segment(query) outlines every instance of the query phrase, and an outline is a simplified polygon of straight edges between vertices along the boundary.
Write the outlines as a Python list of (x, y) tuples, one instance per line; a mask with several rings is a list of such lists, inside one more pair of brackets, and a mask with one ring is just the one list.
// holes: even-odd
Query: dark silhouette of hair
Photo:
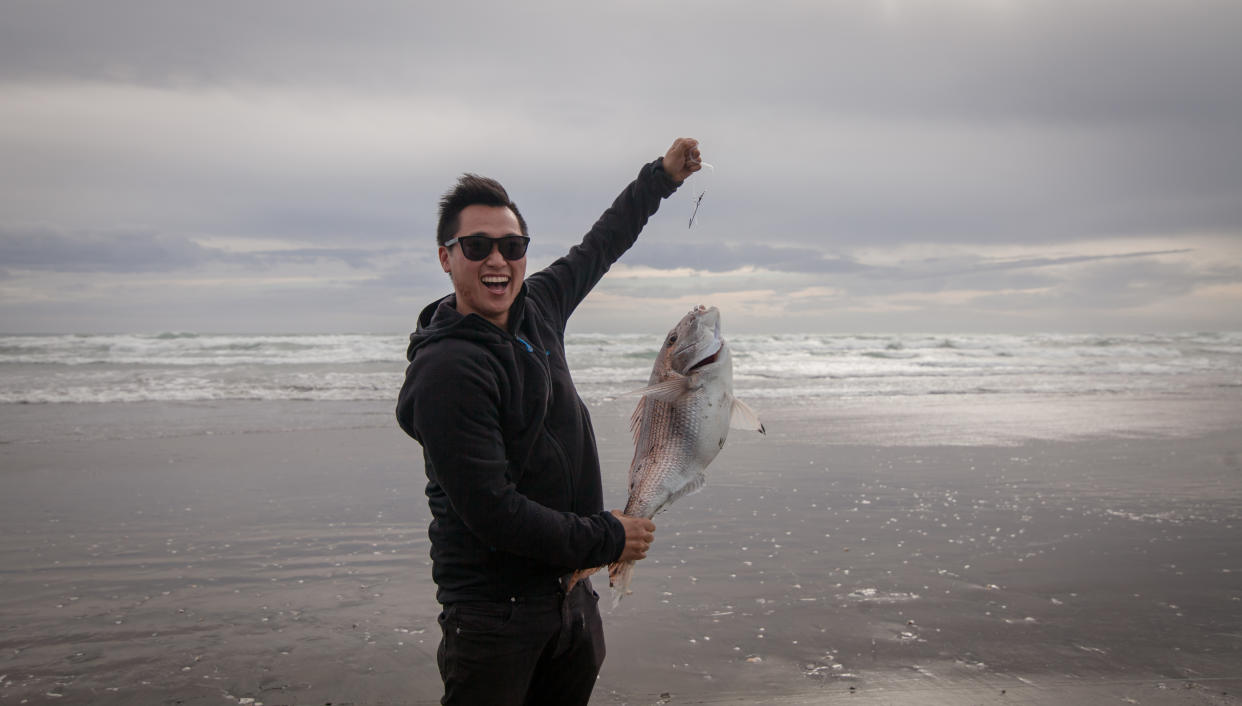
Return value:
[(442, 245), (454, 236), (460, 226), (460, 212), (470, 205), (478, 205), (507, 207), (514, 213), (520, 226), (522, 235), (528, 235), (526, 223), (516, 205), (512, 202), (503, 186), (496, 180), (470, 173), (464, 173), (459, 179), (456, 185), (441, 197), (439, 220), (437, 230), (437, 244)]

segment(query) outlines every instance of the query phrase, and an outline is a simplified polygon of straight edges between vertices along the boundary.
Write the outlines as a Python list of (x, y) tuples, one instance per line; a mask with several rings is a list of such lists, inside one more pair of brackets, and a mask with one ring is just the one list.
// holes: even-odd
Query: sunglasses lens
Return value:
[(460, 238), (458, 242), (465, 257), (470, 260), (476, 261), (485, 259), (491, 251), (491, 239), (481, 236), (469, 236)]
[(479, 261), (486, 259), (491, 252), (494, 243), (506, 260), (519, 260), (526, 254), (528, 238), (520, 236), (508, 236), (498, 239), (494, 239), (479, 235), (459, 237), (456, 242), (461, 248), (462, 253), (468, 260)]
[(525, 254), (528, 242), (524, 239), (517, 237), (507, 237), (499, 240), (498, 246), (503, 257), (507, 260), (516, 260), (522, 258)]

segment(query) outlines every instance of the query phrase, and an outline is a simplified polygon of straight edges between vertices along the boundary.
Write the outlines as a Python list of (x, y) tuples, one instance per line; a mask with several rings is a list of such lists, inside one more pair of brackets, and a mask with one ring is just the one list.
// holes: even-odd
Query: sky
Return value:
[(696, 137), (711, 168), (693, 177), (654, 215), (639, 240), (574, 314), (570, 332), (664, 332), (695, 304), (717, 305), (727, 330), (742, 332), (1132, 332), (1242, 330), (1242, 4), (1233, 0), (903, 0), (528, 2), (129, 1), (0, 0), (0, 332), (407, 333), (423, 307), (452, 289), (437, 261), (434, 240), (437, 200), (462, 172), (484, 173), (504, 183), (531, 228), (528, 273), (549, 263), (577, 242), (626, 184), (678, 136)]

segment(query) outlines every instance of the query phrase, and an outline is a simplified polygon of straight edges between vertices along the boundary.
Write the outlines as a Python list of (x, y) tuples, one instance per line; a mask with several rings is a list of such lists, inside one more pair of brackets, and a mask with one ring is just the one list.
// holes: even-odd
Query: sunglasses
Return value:
[(498, 248), (502, 257), (509, 261), (518, 260), (524, 257), (530, 240), (529, 236), (510, 235), (499, 238), (493, 238), (483, 235), (469, 235), (453, 238), (443, 244), (447, 248), (459, 243), (464, 257), (472, 261), (481, 261), (488, 257), (492, 251), (494, 245)]

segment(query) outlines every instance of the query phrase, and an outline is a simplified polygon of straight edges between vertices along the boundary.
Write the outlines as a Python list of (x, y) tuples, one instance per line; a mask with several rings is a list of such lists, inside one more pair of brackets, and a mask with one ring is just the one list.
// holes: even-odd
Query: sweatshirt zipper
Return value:
[[(554, 434), (548, 424), (548, 415), (544, 414), (543, 431), (549, 440), (561, 463), (568, 491), (567, 499), (572, 513), (577, 511), (577, 502), (574, 478), (574, 472), (569, 463), (568, 456), (561, 441)], [(550, 368), (550, 351), (545, 350), (545, 359), (535, 364), (544, 375), (545, 387), (545, 393), (548, 400), (552, 400), (553, 391), (552, 386), (552, 376)], [(532, 344), (514, 333), (513, 338), (525, 348), (528, 354), (534, 355), (536, 351)]]
[(574, 488), (575, 488), (573, 471), (570, 467), (567, 455), (561, 442), (551, 431), (545, 423), (544, 431), (550, 442), (554, 450), (560, 459), (562, 467), (565, 469), (565, 478), (568, 491), (569, 510), (572, 512), (577, 512), (577, 505)]

